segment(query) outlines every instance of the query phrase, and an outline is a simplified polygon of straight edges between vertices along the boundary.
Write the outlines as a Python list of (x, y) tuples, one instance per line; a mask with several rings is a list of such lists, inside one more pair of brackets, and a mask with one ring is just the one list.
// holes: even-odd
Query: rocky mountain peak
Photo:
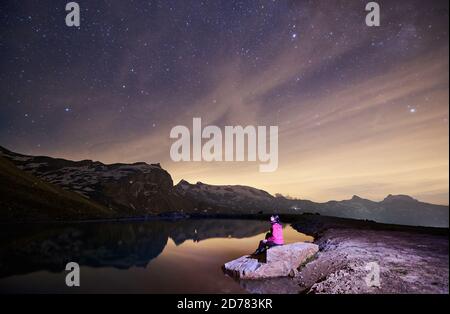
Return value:
[(390, 194), (382, 201), (384, 202), (399, 201), (414, 202), (418, 202), (418, 201), (410, 196), (406, 195), (394, 195)]

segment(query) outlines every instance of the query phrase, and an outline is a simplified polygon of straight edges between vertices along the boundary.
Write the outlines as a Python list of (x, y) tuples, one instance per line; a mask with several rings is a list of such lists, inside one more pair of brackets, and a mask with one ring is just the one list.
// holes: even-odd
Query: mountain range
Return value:
[(74, 220), (85, 219), (136, 217), (171, 213), (184, 214), (263, 214), (276, 212), (282, 214), (316, 213), (321, 215), (371, 220), (385, 223), (442, 227), (449, 227), (449, 207), (421, 202), (407, 195), (388, 195), (384, 200), (377, 202), (355, 196), (348, 200), (319, 203), (307, 200), (286, 198), (280, 195), (274, 196), (263, 190), (241, 185), (211, 185), (200, 182), (192, 184), (184, 180), (175, 185), (169, 173), (158, 164), (149, 164), (142, 162), (130, 164), (106, 164), (90, 160), (74, 161), (44, 156), (32, 156), (15, 153), (0, 146), (0, 189), (2, 196), (0, 200), (0, 221)]

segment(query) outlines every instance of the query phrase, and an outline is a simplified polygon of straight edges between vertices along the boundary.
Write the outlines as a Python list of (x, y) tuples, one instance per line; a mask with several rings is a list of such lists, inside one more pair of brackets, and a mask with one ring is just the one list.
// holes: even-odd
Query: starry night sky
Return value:
[[(0, 145), (21, 153), (47, 155), (72, 159), (91, 159), (106, 162), (159, 162), (170, 172), (176, 184), (180, 179), (216, 184), (244, 184), (287, 195), (321, 201), (348, 198), (355, 194), (377, 200), (389, 194), (408, 194), (429, 202), (448, 204), (449, 140), (448, 126), (449, 92), (449, 12), (448, 1), (378, 1), (381, 7), (381, 26), (368, 28), (365, 23), (365, 1), (274, 1), (196, 1), (192, 0), (162, 1), (78, 1), (81, 8), (81, 28), (70, 28), (65, 25), (65, 1), (4, 1), (0, 2)], [(204, 125), (279, 125), (279, 169), (273, 173), (259, 173), (257, 163), (175, 163), (170, 160), (170, 128), (180, 124), (191, 126), (193, 117), (201, 117)]]

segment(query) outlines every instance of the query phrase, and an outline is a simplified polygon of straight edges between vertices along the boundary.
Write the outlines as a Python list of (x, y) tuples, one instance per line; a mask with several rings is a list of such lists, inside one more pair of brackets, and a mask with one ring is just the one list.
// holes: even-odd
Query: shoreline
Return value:
[[(296, 230), (303, 233), (307, 233), (315, 238), (318, 237), (325, 231), (332, 228), (347, 228), (352, 227), (358, 229), (384, 230), (399, 231), (408, 231), (416, 233), (426, 233), (444, 235), (450, 235), (450, 228), (441, 227), (421, 226), (394, 224), (383, 223), (370, 220), (357, 219), (336, 217), (332, 216), (323, 216), (318, 214), (308, 213), (301, 213), (297, 214), (279, 214), (283, 223), (291, 224)], [(69, 220), (36, 220), (30, 221), (26, 220), (20, 221), (0, 221), (0, 225), (44, 224), (61, 224), (84, 223), (121, 222), (169, 221), (175, 221), (195, 219), (220, 219), (253, 220), (267, 221), (272, 214), (224, 214), (182, 213), (173, 212), (155, 215), (108, 218), (96, 218)]]
[[(302, 222), (293, 224), (294, 229), (314, 236), (314, 243), (319, 245), (319, 251), (315, 257), (298, 267), (296, 272), (290, 277), (255, 281), (247, 280), (239, 282), (249, 293), (264, 293), (313, 294), (389, 294), (428, 293), (449, 294), (449, 246), (448, 229), (443, 229), (377, 224), (370, 222), (327, 217), (311, 217), (305, 217)], [(374, 264), (378, 267), (379, 283), (373, 285), (367, 278)]]

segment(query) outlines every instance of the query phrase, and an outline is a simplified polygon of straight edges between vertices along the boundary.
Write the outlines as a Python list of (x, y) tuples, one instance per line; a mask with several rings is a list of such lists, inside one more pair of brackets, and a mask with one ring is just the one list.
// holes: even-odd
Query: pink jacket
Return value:
[(282, 225), (278, 223), (273, 223), (271, 229), (272, 236), (267, 239), (267, 240), (275, 243), (276, 244), (280, 244), (278, 245), (284, 244), (283, 233), (282, 229)]

